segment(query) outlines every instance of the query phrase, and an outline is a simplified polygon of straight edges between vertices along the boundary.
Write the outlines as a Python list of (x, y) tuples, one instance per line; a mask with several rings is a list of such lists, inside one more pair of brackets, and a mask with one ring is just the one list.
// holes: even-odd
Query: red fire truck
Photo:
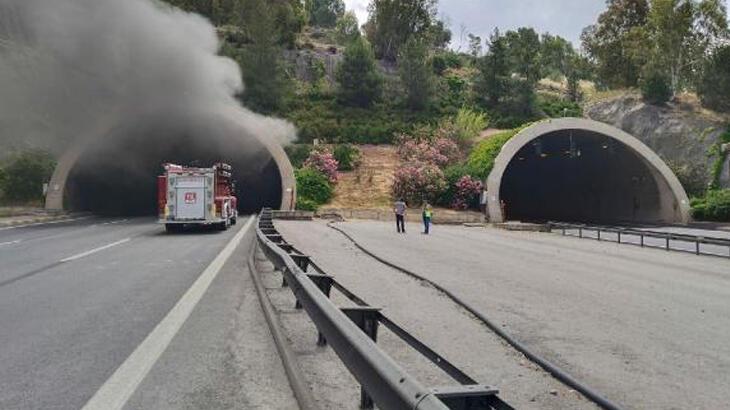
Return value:
[(238, 203), (235, 194), (235, 184), (232, 179), (230, 165), (222, 163), (216, 163), (210, 168), (188, 167), (168, 163), (163, 165), (165, 173), (158, 177), (158, 199), (159, 223), (164, 224), (168, 232), (175, 232), (187, 225), (214, 225), (222, 230), (228, 229), (230, 225), (235, 224), (238, 216), (237, 207)]

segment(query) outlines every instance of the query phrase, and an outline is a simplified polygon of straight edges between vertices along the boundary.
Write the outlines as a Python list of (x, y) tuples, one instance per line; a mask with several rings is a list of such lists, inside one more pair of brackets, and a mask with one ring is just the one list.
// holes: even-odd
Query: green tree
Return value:
[(451, 31), (442, 20), (434, 20), (429, 31), (428, 38), (430, 39), (432, 47), (439, 50), (443, 50), (447, 48), (451, 41), (452, 37), (452, 33)]
[(697, 92), (704, 106), (717, 111), (730, 112), (730, 44), (716, 48), (709, 58), (704, 63), (697, 86)]
[(267, 113), (273, 112), (281, 108), (285, 97), (289, 90), (289, 82), (285, 75), (283, 67), (281, 48), (277, 40), (277, 25), (276, 8), (272, 9), (271, 4), (264, 0), (242, 0), (243, 9), (245, 12), (241, 17), (242, 24), (246, 31), (250, 42), (238, 55), (238, 61), (242, 68), (244, 83), (246, 87), (243, 95), (243, 99), (246, 105), (257, 111)]
[(646, 39), (645, 26), (648, 20), (649, 10), (649, 0), (607, 0), (608, 9), (600, 15), (596, 24), (585, 29), (582, 36), (583, 47), (596, 65), (597, 77), (601, 83), (610, 87), (632, 87), (637, 85), (645, 60), (646, 53), (643, 49)]
[(411, 109), (420, 110), (427, 106), (432, 96), (434, 83), (433, 72), (429, 58), (426, 44), (422, 41), (412, 38), (402, 47), (399, 59), (399, 70), (400, 78), (406, 92), (406, 100), (408, 105)]
[(508, 31), (505, 35), (507, 45), (509, 62), (515, 72), (521, 75), (529, 84), (535, 84), (542, 78), (542, 64), (540, 60), (541, 44), (539, 35), (531, 28), (522, 27), (515, 31)]
[(15, 157), (5, 169), (4, 198), (9, 201), (17, 203), (21, 203), (41, 200), (43, 196), (43, 184), (49, 182), (51, 176), (55, 167), (55, 161), (51, 155), (44, 151), (29, 151), (21, 154)]
[(488, 53), (477, 62), (478, 73), (476, 77), (474, 86), (477, 95), (477, 99), (484, 107), (489, 108), (495, 107), (508, 95), (510, 86), (511, 76), (506, 40), (496, 29), (490, 38)]
[(468, 37), (468, 48), (469, 52), (474, 62), (482, 55), (483, 51), (482, 42), (482, 38), (469, 32)]
[(700, 1), (686, 0), (654, 0), (651, 4), (647, 29), (652, 48), (650, 53), (651, 65), (657, 70), (660, 66), (669, 79), (672, 92), (676, 92), (692, 84), (711, 46), (727, 35), (727, 23), (725, 6), (716, 0), (704, 0)]
[(559, 36), (555, 36), (545, 32), (541, 37), (540, 59), (543, 72), (547, 75), (554, 78), (558, 78), (563, 75), (567, 76), (567, 72), (570, 68), (571, 60), (576, 54), (575, 50), (570, 42)]
[(337, 20), (345, 14), (345, 4), (343, 0), (307, 0), (307, 4), (306, 6), (309, 12), (310, 19), (309, 20), (310, 24), (314, 26), (325, 27), (335, 27)]
[(366, 26), (366, 33), (369, 40), (373, 45), (377, 57), (389, 60), (395, 61), (400, 52), (400, 48), (412, 37), (421, 38), (429, 37), (432, 32), (432, 28), (435, 18), (437, 0), (372, 0), (369, 6), (370, 18)]
[(348, 10), (337, 22), (335, 32), (336, 38), (339, 44), (346, 45), (350, 43), (361, 36), (359, 25), (356, 15), (352, 12)]
[(338, 67), (336, 77), (339, 84), (339, 96), (342, 101), (347, 104), (363, 107), (369, 107), (380, 98), (382, 85), (383, 80), (377, 68), (372, 49), (365, 39), (361, 37), (351, 43), (349, 47), (345, 50), (343, 60)]

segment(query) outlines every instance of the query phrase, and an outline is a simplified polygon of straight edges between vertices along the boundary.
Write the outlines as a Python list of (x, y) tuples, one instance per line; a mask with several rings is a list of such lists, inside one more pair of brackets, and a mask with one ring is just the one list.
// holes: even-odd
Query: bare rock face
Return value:
[[(691, 103), (672, 103), (665, 106), (657, 106), (644, 103), (639, 95), (630, 94), (591, 104), (583, 110), (588, 118), (615, 126), (636, 137), (652, 149), (674, 169), (681, 168), (691, 171), (700, 178), (704, 177), (705, 183), (709, 183), (711, 178), (710, 171), (715, 158), (708, 155), (710, 148), (719, 141), (719, 137), (728, 127), (727, 121), (716, 115), (711, 115)], [(720, 177), (724, 187), (730, 187), (730, 177), (726, 178)], [(725, 173), (729, 164), (725, 164)]]

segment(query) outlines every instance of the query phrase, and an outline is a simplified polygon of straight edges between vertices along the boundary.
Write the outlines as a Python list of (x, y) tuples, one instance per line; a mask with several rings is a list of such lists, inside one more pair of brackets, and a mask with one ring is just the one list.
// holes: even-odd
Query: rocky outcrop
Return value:
[[(695, 104), (688, 102), (679, 102), (660, 107), (644, 103), (639, 95), (630, 94), (590, 104), (583, 110), (588, 118), (618, 127), (642, 141), (656, 152), (674, 168), (681, 167), (705, 179), (705, 183), (710, 183), (712, 163), (716, 159), (708, 155), (709, 148), (718, 143), (720, 137), (728, 127), (727, 119), (715, 114), (704, 111)], [(725, 187), (730, 187), (730, 177), (721, 176), (721, 181)], [(725, 164), (725, 173), (730, 165)]]

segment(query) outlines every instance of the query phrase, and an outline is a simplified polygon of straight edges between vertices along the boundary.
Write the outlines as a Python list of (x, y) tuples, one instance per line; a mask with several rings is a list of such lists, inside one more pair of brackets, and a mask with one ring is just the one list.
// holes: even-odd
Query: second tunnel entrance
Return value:
[(562, 119), (537, 124), (524, 130), (507, 143), (498, 157), (488, 183), (490, 217), (493, 221), (516, 220), (540, 222), (553, 221), (603, 223), (634, 223), (685, 222), (688, 218), (686, 194), (667, 166), (647, 147), (631, 136), (606, 125), (583, 119)]

